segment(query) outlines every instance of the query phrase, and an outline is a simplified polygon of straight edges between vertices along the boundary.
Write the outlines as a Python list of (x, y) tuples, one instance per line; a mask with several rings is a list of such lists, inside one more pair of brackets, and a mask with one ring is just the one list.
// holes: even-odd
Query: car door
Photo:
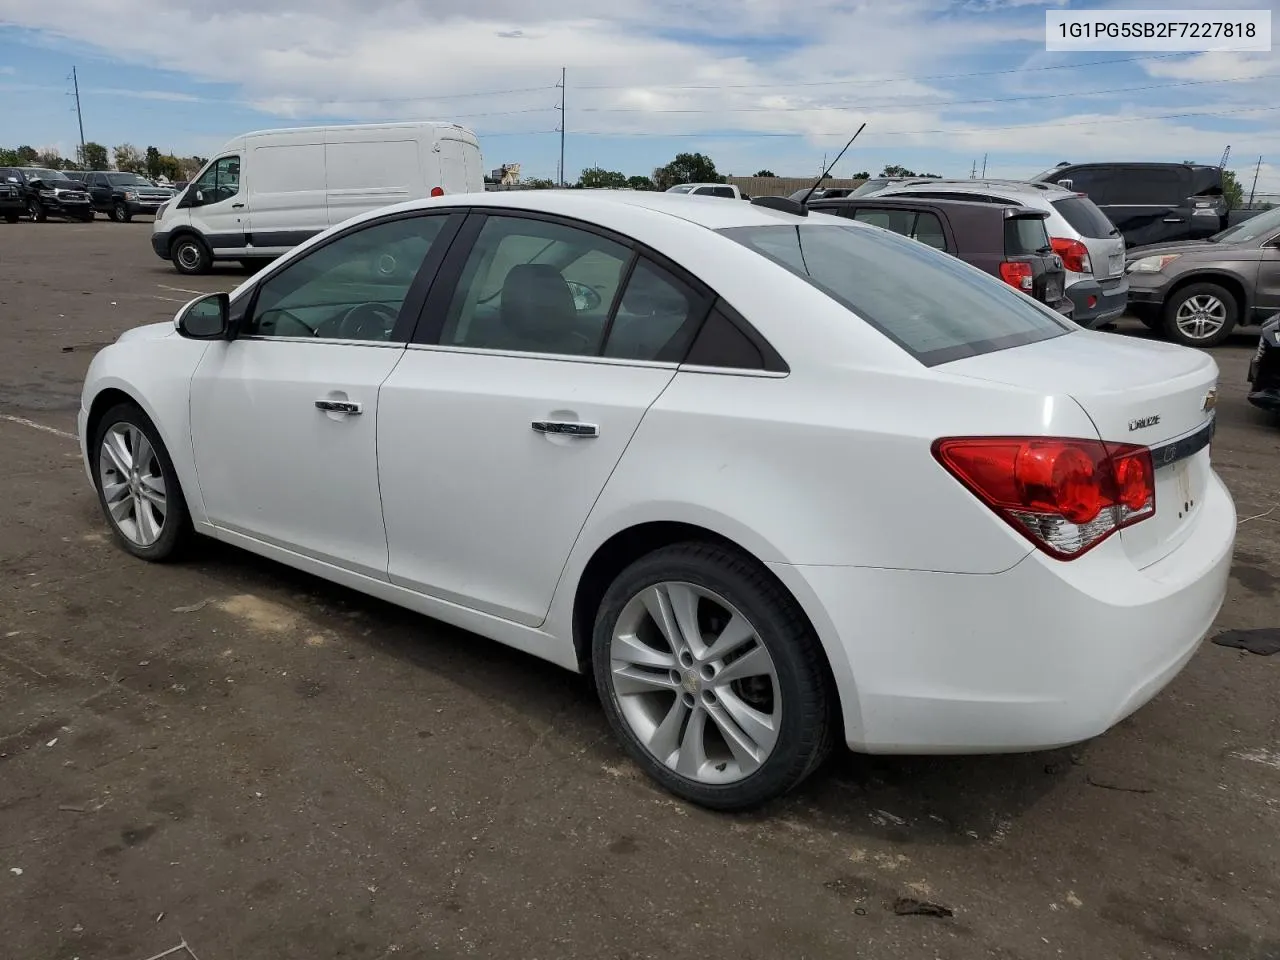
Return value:
[(212, 342), (196, 370), (191, 387), (192, 440), (200, 488), (209, 519), (216, 527), (385, 580), (387, 549), (378, 485), (377, 442), (379, 388), (398, 363), (430, 278), (462, 217), (443, 213), (400, 216), (362, 224), (286, 262), (255, 287), (233, 340)]
[[(110, 189), (104, 174), (98, 173), (90, 173), (86, 179), (86, 187), (90, 195), (92, 207), (96, 210), (108, 209), (110, 205)], [(104, 185), (107, 189), (104, 197)]]
[(1125, 164), (1115, 166), (1113, 178), (1106, 195), (1106, 202), (1098, 205), (1123, 235), (1127, 246), (1138, 246), (1186, 239), (1190, 234), (1189, 211), (1185, 205), (1190, 192), (1189, 175), (1185, 169), (1166, 165)]
[(183, 196), (180, 205), (189, 209), (191, 223), (214, 252), (226, 254), (246, 250), (250, 228), (250, 218), (247, 206), (247, 185), (241, 175), (241, 157), (238, 153), (220, 157), (209, 164)]
[(392, 583), (530, 626), (544, 621), (559, 575), (590, 510), (648, 408), (670, 382), (694, 328), (711, 305), (694, 281), (639, 255), (627, 239), (547, 218), (498, 212), (471, 216), (427, 305), (416, 339), (382, 388), (379, 422), (379, 465)]
[(1262, 244), (1254, 302), (1254, 322), (1260, 322), (1280, 311), (1280, 232)]

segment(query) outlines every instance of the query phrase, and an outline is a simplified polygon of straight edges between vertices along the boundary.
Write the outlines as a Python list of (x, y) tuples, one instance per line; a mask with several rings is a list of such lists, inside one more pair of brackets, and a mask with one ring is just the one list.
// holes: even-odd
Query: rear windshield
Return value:
[(1115, 227), (1102, 211), (1088, 197), (1080, 196), (1053, 201), (1053, 206), (1076, 231), (1086, 238), (1093, 239), (1103, 239), (1118, 235)]
[(1051, 248), (1050, 241), (1043, 217), (1023, 217), (1007, 218), (1004, 225), (1005, 252), (1007, 256), (1026, 256), (1047, 253)]
[(728, 228), (720, 232), (801, 277), (856, 314), (927, 366), (1045, 340), (1068, 333), (1071, 327), (1061, 316), (1023, 297), (1005, 283), (971, 267), (960, 260), (906, 237), (853, 225), (788, 225)]

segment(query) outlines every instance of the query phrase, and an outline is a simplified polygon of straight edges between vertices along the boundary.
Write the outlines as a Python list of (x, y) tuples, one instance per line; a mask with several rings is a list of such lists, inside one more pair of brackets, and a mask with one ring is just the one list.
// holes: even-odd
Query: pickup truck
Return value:
[(102, 171), (93, 171), (86, 174), (86, 182), (94, 211), (107, 213), (112, 221), (129, 223), (135, 215), (154, 215), (158, 208), (174, 197), (174, 191), (167, 187), (158, 187), (137, 173)]
[(29, 217), (35, 222), (44, 222), (50, 215), (71, 220), (91, 220), (93, 215), (88, 196), (82, 184), (70, 179), (60, 171), (45, 168), (25, 167), (0, 167), (0, 180), (17, 189)]

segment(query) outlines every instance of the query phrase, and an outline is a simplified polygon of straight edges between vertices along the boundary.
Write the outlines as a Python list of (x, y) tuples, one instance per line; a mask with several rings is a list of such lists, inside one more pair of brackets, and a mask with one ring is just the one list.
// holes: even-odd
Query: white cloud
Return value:
[(11, 65), (0, 65), (0, 75), (4, 75), (9, 76), (16, 75), (17, 69)]

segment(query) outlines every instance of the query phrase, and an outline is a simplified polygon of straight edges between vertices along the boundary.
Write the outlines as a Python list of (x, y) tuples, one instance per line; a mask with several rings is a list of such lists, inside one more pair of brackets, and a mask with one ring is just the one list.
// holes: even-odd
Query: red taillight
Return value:
[(1086, 246), (1079, 240), (1064, 238), (1051, 238), (1052, 251), (1060, 257), (1066, 270), (1078, 273), (1092, 273), (1091, 260)]
[(1033, 271), (1030, 263), (1005, 261), (1000, 264), (1000, 275), (1005, 282), (1024, 292), (1030, 293), (1033, 288)]
[(443, 188), (438, 186), (432, 188), (430, 192), (430, 197), (438, 197), (443, 196), (445, 192)]
[(988, 438), (952, 438), (935, 441), (932, 452), (942, 465), (1003, 519), (1051, 556), (1067, 561), (1081, 555), (1118, 530), (1155, 515), (1155, 487), (1153, 462), (1148, 448), (1126, 444), (1106, 444), (1093, 440), (1026, 437), (996, 437)]

